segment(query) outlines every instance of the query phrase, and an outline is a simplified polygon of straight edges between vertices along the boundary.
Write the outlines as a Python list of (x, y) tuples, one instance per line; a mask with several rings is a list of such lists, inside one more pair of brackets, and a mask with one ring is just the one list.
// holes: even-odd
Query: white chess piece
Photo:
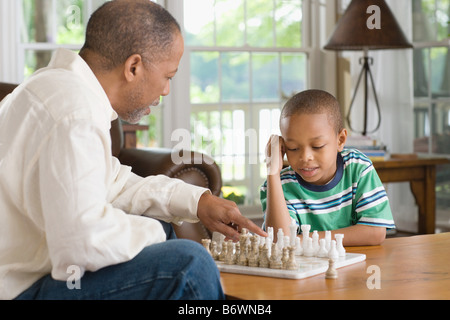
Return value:
[(283, 249), (284, 245), (284, 233), (282, 229), (280, 228), (279, 227), (277, 234), (277, 245), (279, 250), (281, 251)]
[(305, 250), (305, 246), (309, 243), (308, 242), (306, 239), (310, 238), (309, 237), (309, 232), (312, 226), (303, 224), (302, 226), (301, 224), (302, 236), (303, 247)]
[(336, 268), (334, 266), (334, 261), (333, 259), (329, 259), (329, 266), (326, 272), (325, 277), (327, 279), (337, 279), (338, 276)]
[(314, 230), (312, 236), (312, 242), (313, 250), (315, 253), (316, 254), (319, 249), (319, 238), (318, 231), (316, 230)]
[(312, 244), (312, 239), (310, 238), (306, 238), (305, 241), (306, 241), (306, 245), (304, 244), (303, 256), (310, 257), (314, 256), (314, 252)]
[(303, 247), (301, 246), (301, 242), (300, 238), (296, 236), (295, 239), (296, 243), (295, 248), (295, 254), (298, 255), (302, 255), (303, 253)]
[(331, 240), (331, 231), (325, 231), (325, 236), (326, 246), (326, 250), (328, 251), (330, 250)]
[(324, 239), (320, 239), (319, 242), (319, 249), (317, 253), (317, 256), (323, 258), (328, 257), (328, 251), (326, 249), (326, 240)]
[(267, 227), (267, 231), (268, 237), (269, 238), (271, 243), (272, 243), (274, 238), (273, 227)]
[(332, 239), (330, 249), (328, 253), (328, 258), (336, 261), (339, 257), (339, 254), (336, 248), (336, 241)]
[(346, 253), (346, 251), (343, 245), (343, 242), (344, 234), (335, 234), (335, 236), (337, 247), (336, 247), (340, 257), (345, 257)]
[(291, 270), (297, 270), (298, 268), (298, 263), (296, 262), (295, 255), (295, 248), (291, 247), (288, 248), (289, 252), (289, 258), (287, 262), (286, 269)]
[(290, 245), (291, 247), (295, 247), (296, 244), (297, 232), (298, 227), (294, 219), (291, 219), (291, 223), (289, 227), (290, 231)]

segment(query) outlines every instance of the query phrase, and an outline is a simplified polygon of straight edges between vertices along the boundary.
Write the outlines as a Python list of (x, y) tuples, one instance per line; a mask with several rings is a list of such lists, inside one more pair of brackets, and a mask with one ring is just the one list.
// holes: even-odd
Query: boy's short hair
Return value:
[(335, 97), (329, 93), (322, 90), (313, 89), (309, 90), (303, 91), (295, 95), (288, 100), (282, 110), (280, 120), (298, 114), (319, 114), (326, 113), (331, 124), (338, 135), (344, 127), (339, 103)]

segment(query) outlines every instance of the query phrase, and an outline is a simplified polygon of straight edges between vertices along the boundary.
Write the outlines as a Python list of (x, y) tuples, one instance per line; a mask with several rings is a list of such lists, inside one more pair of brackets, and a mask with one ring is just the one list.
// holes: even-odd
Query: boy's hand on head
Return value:
[(282, 137), (277, 135), (271, 135), (267, 144), (265, 152), (266, 159), (267, 175), (276, 175), (280, 173), (283, 167), (283, 162), (285, 151), (284, 141)]

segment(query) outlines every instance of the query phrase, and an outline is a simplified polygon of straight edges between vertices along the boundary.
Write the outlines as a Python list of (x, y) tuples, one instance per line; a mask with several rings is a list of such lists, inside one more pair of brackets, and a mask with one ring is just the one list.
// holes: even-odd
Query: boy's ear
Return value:
[(344, 127), (338, 135), (338, 151), (341, 152), (344, 148), (347, 138), (347, 131)]

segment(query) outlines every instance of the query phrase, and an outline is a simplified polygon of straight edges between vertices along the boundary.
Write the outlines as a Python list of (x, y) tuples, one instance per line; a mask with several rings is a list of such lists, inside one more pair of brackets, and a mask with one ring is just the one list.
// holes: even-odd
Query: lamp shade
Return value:
[(324, 48), (330, 50), (359, 50), (368, 49), (372, 50), (381, 49), (389, 49), (412, 48), (412, 44), (408, 42), (403, 32), (389, 7), (384, 0), (353, 0), (336, 26), (334, 31), (327, 44)]

